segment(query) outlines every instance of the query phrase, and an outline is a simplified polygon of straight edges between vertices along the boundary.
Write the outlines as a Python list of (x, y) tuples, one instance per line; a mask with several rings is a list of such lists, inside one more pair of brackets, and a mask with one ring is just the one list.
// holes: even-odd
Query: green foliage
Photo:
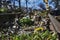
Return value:
[(40, 34), (40, 32), (28, 34), (24, 33), (17, 37), (17, 35), (15, 39), (16, 40), (56, 40), (57, 38), (57, 34), (55, 33), (51, 34), (47, 29), (45, 32), (41, 32)]
[(6, 12), (7, 12), (7, 8), (0, 8), (0, 12), (3, 12), (1, 13)]
[(42, 11), (40, 14), (40, 16), (44, 17), (45, 15), (46, 17), (47, 11)]
[(22, 25), (32, 25), (32, 22), (30, 18), (24, 17), (21, 19), (19, 19), (19, 23)]
[[(57, 40), (57, 36), (56, 32), (54, 32), (52, 33), (47, 30), (42, 32), (30, 33), (28, 34), (24, 33), (20, 35), (10, 35), (10, 38), (14, 40)], [(5, 37), (2, 33), (2, 40), (6, 39), (5, 38)]]
[(2, 33), (1, 38), (2, 36), (2, 40), (4, 40), (4, 35)]

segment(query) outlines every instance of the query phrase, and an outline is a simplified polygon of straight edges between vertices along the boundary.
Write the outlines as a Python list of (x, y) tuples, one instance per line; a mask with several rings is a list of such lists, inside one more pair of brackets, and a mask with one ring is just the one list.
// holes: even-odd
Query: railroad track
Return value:
[(60, 33), (60, 24), (52, 15), (48, 14), (49, 17), (54, 27), (56, 32)]
[(57, 32), (59, 40), (60, 40), (60, 22), (51, 15), (49, 13), (48, 15), (53, 26), (51, 27), (54, 28), (54, 31)]

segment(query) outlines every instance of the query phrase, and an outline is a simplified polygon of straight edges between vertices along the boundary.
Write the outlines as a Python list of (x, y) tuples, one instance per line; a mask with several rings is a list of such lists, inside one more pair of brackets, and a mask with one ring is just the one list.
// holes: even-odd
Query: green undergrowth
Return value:
[(57, 40), (57, 33), (56, 32), (52, 32), (52, 33), (47, 30), (46, 30), (42, 32), (38, 31), (40, 32), (37, 32), (33, 33), (35, 32), (27, 34), (25, 33), (19, 35), (15, 35), (5, 36), (2, 34), (1, 38), (3, 39), (1, 40), (5, 40), (5, 38), (10, 37), (10, 39), (17, 40)]

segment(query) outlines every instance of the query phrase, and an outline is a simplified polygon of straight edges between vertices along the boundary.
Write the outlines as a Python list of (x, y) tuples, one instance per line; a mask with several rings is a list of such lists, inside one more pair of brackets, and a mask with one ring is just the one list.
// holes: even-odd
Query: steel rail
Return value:
[(50, 14), (48, 14), (49, 17), (53, 25), (56, 32), (59, 33), (60, 33), (60, 23)]

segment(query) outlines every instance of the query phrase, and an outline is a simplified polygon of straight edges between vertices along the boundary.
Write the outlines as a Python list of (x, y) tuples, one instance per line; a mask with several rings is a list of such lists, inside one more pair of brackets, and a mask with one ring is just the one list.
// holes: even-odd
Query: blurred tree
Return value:
[(19, 0), (19, 9), (21, 13), (21, 0)]
[(21, 0), (14, 0), (18, 2), (18, 6), (17, 7), (16, 5), (14, 6), (19, 8), (15, 11), (17, 11), (21, 12)]
[(15, 10), (15, 0), (12, 1), (13, 5), (13, 10)]
[(21, 10), (21, 0), (19, 0), (19, 7)]
[(0, 7), (1, 9), (2, 1), (2, 0), (0, 0)]
[(28, 4), (28, 0), (24, 0), (26, 1), (26, 9), (28, 13), (28, 7), (27, 2)]
[(45, 5), (42, 3), (38, 4), (38, 6), (44, 10), (46, 10)]
[(53, 3), (54, 1), (56, 5), (56, 9), (58, 5), (58, 0), (52, 0)]
[(3, 7), (10, 9), (8, 8), (10, 8), (12, 4), (11, 5), (11, 0), (0, 0), (0, 8)]

